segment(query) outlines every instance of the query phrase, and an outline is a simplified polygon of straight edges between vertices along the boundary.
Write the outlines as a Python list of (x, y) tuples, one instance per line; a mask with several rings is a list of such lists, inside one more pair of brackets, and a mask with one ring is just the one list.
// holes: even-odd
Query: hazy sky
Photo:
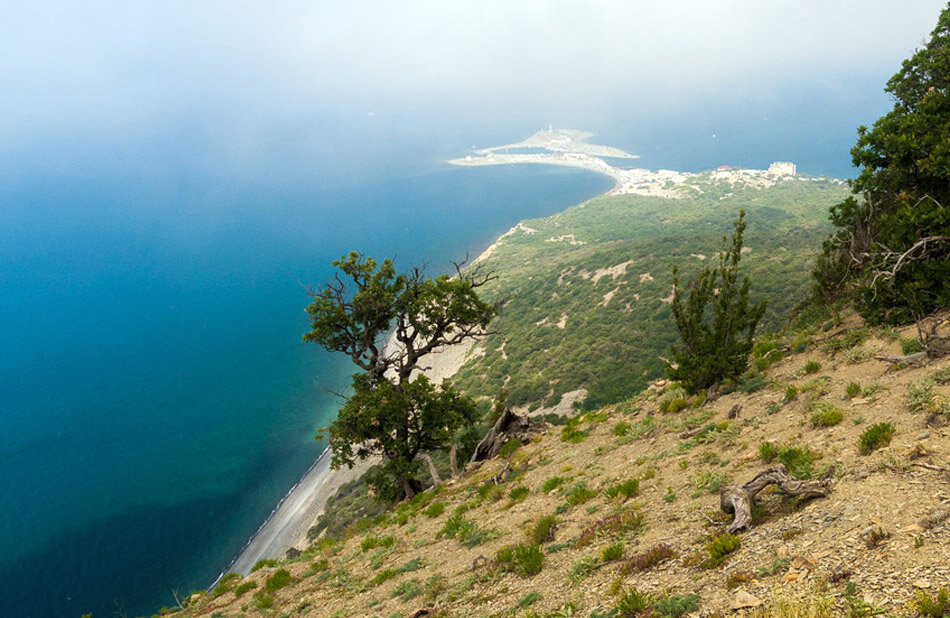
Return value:
[(879, 87), (929, 34), (944, 3), (934, 0), (760, 0), (592, 1), (487, 0), (258, 2), (181, 0), (93, 2), (1, 1), (0, 6), (0, 153), (9, 153), (41, 136), (75, 133), (135, 134), (187, 117), (197, 124), (220, 122), (250, 126), (300, 118), (325, 110), (366, 115), (399, 105), (452, 110), (579, 118), (625, 106), (640, 112), (686, 105), (715, 92), (751, 93), (803, 80), (849, 96), (849, 74), (878, 80)]

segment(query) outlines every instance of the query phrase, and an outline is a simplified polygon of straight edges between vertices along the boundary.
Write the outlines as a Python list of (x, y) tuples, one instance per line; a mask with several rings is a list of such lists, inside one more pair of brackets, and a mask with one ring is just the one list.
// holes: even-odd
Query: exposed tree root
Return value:
[(723, 511), (734, 515), (734, 520), (727, 529), (731, 533), (747, 528), (751, 522), (751, 505), (757, 494), (769, 485), (775, 484), (785, 493), (801, 498), (826, 497), (830, 492), (830, 483), (828, 479), (802, 481), (789, 476), (786, 468), (782, 463), (758, 473), (753, 479), (741, 486), (727, 486), (720, 491), (720, 506)]

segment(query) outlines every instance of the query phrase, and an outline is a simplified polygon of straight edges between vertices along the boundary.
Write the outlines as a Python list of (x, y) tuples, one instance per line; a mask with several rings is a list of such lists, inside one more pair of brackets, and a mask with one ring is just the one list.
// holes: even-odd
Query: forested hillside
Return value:
[(505, 385), (511, 405), (537, 408), (555, 405), (565, 393), (585, 388), (584, 409), (595, 409), (638, 393), (652, 379), (663, 375), (662, 359), (677, 336), (670, 314), (672, 266), (677, 263), (685, 281), (721, 248), (722, 236), (728, 233), (739, 210), (746, 209), (748, 223), (743, 269), (753, 281), (752, 297), (769, 301), (764, 327), (778, 327), (789, 310), (806, 295), (811, 284), (810, 271), (822, 239), (828, 235), (827, 209), (849, 193), (844, 181), (791, 175), (772, 187), (759, 188), (750, 183), (724, 181), (709, 172), (689, 180), (678, 199), (631, 195), (602, 196), (547, 218), (525, 221), (500, 240), (482, 259), (499, 277), (485, 293), (504, 304), (491, 336), (480, 345), (484, 353), (471, 361), (454, 378), (461, 389), (475, 396), (494, 396)]

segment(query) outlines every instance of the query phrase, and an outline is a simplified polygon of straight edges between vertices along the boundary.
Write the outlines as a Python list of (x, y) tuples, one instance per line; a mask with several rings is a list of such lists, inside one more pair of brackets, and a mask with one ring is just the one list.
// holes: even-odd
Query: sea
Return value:
[[(610, 189), (611, 180), (582, 170), (544, 166), (451, 167), (443, 161), (478, 147), (519, 141), (548, 123), (465, 124), (465, 118), (432, 119), (361, 112), (357, 115), (286, 123), (236, 144), (192, 121), (151, 134), (105, 139), (94, 133), (52, 137), (21, 156), (0, 158), (0, 317), (0, 614), (20, 617), (147, 616), (212, 583), (324, 449), (314, 434), (333, 419), (354, 368), (346, 358), (303, 343), (309, 290), (332, 274), (331, 261), (354, 249), (375, 258), (392, 257), (400, 269), (422, 264), (434, 275), (479, 252), (521, 219), (550, 215)], [(643, 155), (634, 166), (698, 171), (723, 164), (762, 168), (774, 160), (794, 160), (802, 173), (853, 176), (848, 154), (857, 124), (873, 120), (883, 107), (877, 98), (833, 132), (817, 121), (809, 100), (752, 123), (744, 110), (677, 123), (636, 119), (601, 124), (595, 141)]]

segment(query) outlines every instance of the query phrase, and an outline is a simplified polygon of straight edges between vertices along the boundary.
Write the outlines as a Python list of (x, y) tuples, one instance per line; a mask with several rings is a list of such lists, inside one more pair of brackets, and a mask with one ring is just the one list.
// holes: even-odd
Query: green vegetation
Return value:
[(819, 458), (820, 454), (806, 447), (787, 445), (778, 445), (768, 441), (760, 444), (759, 449), (760, 458), (767, 463), (777, 460), (784, 464), (790, 475), (799, 479), (806, 480), (812, 477), (812, 463)]
[(882, 422), (871, 426), (860, 435), (859, 444), (859, 449), (862, 455), (867, 455), (876, 450), (885, 446), (889, 445), (892, 438), (896, 430), (890, 422)]
[[(535, 233), (516, 232), (505, 237), (483, 263), (500, 276), (485, 287), (485, 297), (505, 302), (489, 336), (480, 345), (486, 353), (468, 362), (453, 380), (460, 390), (472, 396), (494, 397), (500, 383), (510, 390), (508, 405), (551, 406), (565, 394), (583, 387), (589, 392), (580, 406), (587, 411), (631, 398), (647, 386), (647, 381), (662, 376), (665, 364), (659, 359), (678, 338), (669, 305), (672, 266), (677, 263), (685, 280), (701, 268), (704, 255), (715, 261), (722, 234), (731, 231), (735, 211), (744, 208), (749, 223), (743, 239), (742, 269), (754, 283), (756, 297), (769, 302), (762, 326), (776, 328), (784, 324), (785, 314), (810, 291), (809, 265), (829, 228), (826, 218), (828, 208), (848, 195), (844, 182), (812, 178), (807, 182), (785, 182), (766, 189), (721, 186), (706, 175), (684, 187), (685, 197), (676, 200), (635, 195), (602, 196), (548, 218), (525, 221), (523, 225)], [(571, 234), (576, 244), (553, 241)], [(764, 350), (761, 355), (778, 358), (780, 354)], [(724, 210), (722, 198), (727, 192), (729, 208)]]
[(715, 270), (706, 265), (688, 285), (688, 297), (684, 300), (679, 281), (678, 266), (673, 266), (673, 294), (671, 309), (680, 338), (678, 343), (670, 348), (672, 359), (667, 366), (667, 373), (670, 378), (679, 382), (691, 393), (707, 390), (716, 391), (723, 380), (736, 380), (746, 370), (756, 328), (766, 309), (765, 301), (750, 305), (750, 281), (747, 275), (739, 279), (739, 264), (742, 255), (744, 231), (746, 227), (745, 211), (741, 210), (734, 224), (734, 231), (730, 244), (723, 236), (723, 246), (719, 253), (719, 266)]
[(639, 479), (626, 479), (628, 480), (621, 481), (609, 486), (604, 491), (605, 497), (612, 500), (621, 496), (625, 499), (636, 496), (639, 490)]
[(290, 574), (286, 569), (281, 568), (276, 571), (269, 577), (265, 581), (265, 587), (266, 591), (271, 593), (292, 583), (293, 579)]
[(815, 428), (820, 428), (833, 426), (839, 424), (843, 419), (843, 411), (839, 408), (828, 402), (824, 401), (815, 401), (810, 407), (813, 411), (810, 419), (811, 425)]
[(537, 544), (519, 544), (517, 545), (510, 545), (500, 548), (496, 553), (494, 564), (496, 568), (502, 571), (518, 573), (523, 576), (533, 576), (542, 571), (544, 556)]
[(277, 565), (277, 559), (261, 559), (256, 562), (252, 567), (250, 572), (252, 573), (263, 568), (269, 568)]
[(660, 599), (654, 604), (654, 610), (659, 617), (664, 618), (678, 618), (692, 612), (698, 611), (700, 598), (697, 594), (692, 593), (684, 595), (674, 595)]
[(925, 591), (919, 589), (915, 603), (916, 607), (920, 613), (929, 618), (940, 618), (950, 615), (950, 591), (945, 588), (940, 588), (933, 597)]
[[(452, 343), (481, 335), (497, 312), (497, 307), (480, 299), (477, 290), (493, 278), (474, 267), (450, 277), (427, 278), (419, 267), (398, 275), (389, 258), (378, 264), (372, 259), (353, 252), (332, 263), (341, 273), (311, 294), (314, 301), (307, 307), (312, 329), (303, 338), (330, 351), (347, 353), (363, 373), (353, 375), (353, 392), (327, 430), (334, 469), (380, 453), (384, 462), (376, 474), (379, 488), (396, 488), (404, 498), (413, 497), (421, 488), (415, 478), (421, 466), (418, 456), (425, 452), (449, 449), (462, 429), (473, 423), (477, 415), (474, 401), (457, 393), (447, 382), (436, 388), (424, 375), (410, 379), (426, 355)], [(385, 354), (378, 342), (391, 327), (401, 352)]]
[(707, 550), (709, 557), (707, 566), (711, 567), (715, 567), (721, 564), (727, 556), (737, 550), (741, 545), (741, 541), (739, 537), (733, 534), (728, 533), (724, 533), (711, 539), (707, 545)]
[(831, 208), (831, 221), (838, 230), (825, 244), (814, 275), (825, 298), (843, 297), (854, 299), (863, 316), (871, 323), (904, 323), (950, 304), (950, 181), (950, 154), (945, 137), (950, 129), (950, 108), (947, 89), (947, 57), (950, 52), (950, 6), (942, 11), (929, 41), (902, 64), (901, 68), (888, 82), (885, 90), (895, 98), (893, 109), (868, 128), (859, 126), (857, 143), (851, 151), (853, 164), (862, 170), (852, 184), (853, 195)]
[(597, 495), (597, 491), (588, 488), (585, 481), (580, 481), (565, 492), (565, 499), (567, 504), (571, 506), (575, 506), (586, 502)]
[(664, 543), (660, 543), (646, 551), (636, 555), (625, 561), (619, 572), (624, 575), (646, 571), (666, 560), (672, 559), (677, 556), (676, 552), (668, 545)]
[(536, 545), (542, 545), (550, 542), (554, 540), (557, 527), (557, 518), (551, 514), (540, 518), (529, 530), (527, 534), (532, 543)]
[(600, 520), (596, 521), (584, 528), (575, 543), (575, 547), (584, 547), (590, 545), (597, 539), (606, 537), (623, 538), (635, 536), (643, 532), (645, 525), (643, 514), (633, 510), (627, 510), (609, 516)]

